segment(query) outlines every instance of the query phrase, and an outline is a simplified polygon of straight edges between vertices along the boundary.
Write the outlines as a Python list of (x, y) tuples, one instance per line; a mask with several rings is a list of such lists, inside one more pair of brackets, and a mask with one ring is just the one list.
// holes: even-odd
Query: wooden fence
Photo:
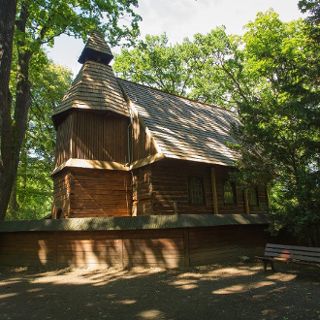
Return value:
[(154, 266), (168, 268), (180, 268), (217, 263), (231, 263), (236, 261), (243, 255), (251, 257), (257, 254), (261, 254), (268, 237), (265, 224), (255, 225), (237, 225), (185, 228), (126, 230), (105, 230), (97, 231), (93, 230), (79, 231), (36, 231), (0, 232), (0, 265), (4, 266), (61, 267), (69, 266), (76, 267), (94, 267), (94, 268), (115, 266), (125, 268), (137, 266)]

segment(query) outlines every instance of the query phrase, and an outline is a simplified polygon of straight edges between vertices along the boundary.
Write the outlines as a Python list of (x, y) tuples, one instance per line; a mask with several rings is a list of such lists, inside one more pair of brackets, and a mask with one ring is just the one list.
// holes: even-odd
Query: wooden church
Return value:
[(218, 107), (198, 102), (125, 80), (116, 77), (110, 65), (113, 56), (102, 36), (92, 34), (79, 58), (82, 68), (52, 118), (57, 132), (55, 168), (53, 172), (54, 188), (53, 218), (154, 215), (189, 214), (254, 214), (265, 213), (268, 209), (266, 187), (254, 184), (249, 190), (235, 184), (230, 178), (238, 155), (227, 146), (234, 141), (230, 133), (231, 126), (238, 121), (234, 113)]

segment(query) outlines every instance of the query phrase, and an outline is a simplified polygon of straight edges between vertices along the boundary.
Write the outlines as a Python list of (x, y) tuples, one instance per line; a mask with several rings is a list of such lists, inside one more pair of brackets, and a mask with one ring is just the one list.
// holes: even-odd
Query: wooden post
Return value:
[(246, 214), (250, 214), (250, 209), (248, 195), (248, 190), (246, 187), (244, 190), (244, 196), (245, 208), (245, 212)]
[(213, 212), (214, 214), (218, 214), (218, 203), (217, 192), (216, 181), (215, 168), (212, 167), (211, 170), (211, 182), (212, 194), (213, 208)]

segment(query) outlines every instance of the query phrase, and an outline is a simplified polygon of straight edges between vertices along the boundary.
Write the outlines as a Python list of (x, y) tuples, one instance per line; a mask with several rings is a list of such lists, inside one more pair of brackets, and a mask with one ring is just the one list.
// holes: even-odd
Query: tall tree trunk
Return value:
[(28, 113), (30, 105), (30, 91), (31, 89), (29, 79), (29, 68), (32, 55), (31, 51), (25, 48), (27, 47), (24, 38), (26, 30), (26, 23), (29, 15), (27, 2), (22, 2), (18, 20), (16, 22), (16, 26), (19, 31), (20, 35), (17, 45), (18, 49), (18, 70), (17, 77), (15, 106), (12, 119), (11, 105), (8, 106), (9, 111), (2, 119), (1, 146), (1, 154), (3, 169), (1, 173), (0, 190), (0, 220), (4, 220), (8, 206), (13, 185), (16, 179), (20, 151), (26, 130)]
[(9, 211), (12, 219), (17, 219), (19, 209), (19, 205), (17, 199), (17, 180), (15, 180), (12, 190), (9, 205)]
[(12, 101), (9, 86), (12, 57), (12, 53), (14, 29), (16, 12), (16, 0), (0, 0), (0, 44), (1, 48), (0, 67), (0, 220), (4, 219), (10, 197), (11, 189), (14, 179), (14, 174), (6, 172), (10, 163), (10, 157), (11, 151), (10, 142), (12, 135), (11, 105)]

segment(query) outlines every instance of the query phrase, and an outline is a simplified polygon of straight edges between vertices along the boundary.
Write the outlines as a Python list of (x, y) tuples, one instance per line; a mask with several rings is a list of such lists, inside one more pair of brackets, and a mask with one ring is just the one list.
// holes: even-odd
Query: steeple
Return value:
[(111, 51), (103, 36), (103, 35), (96, 31), (90, 35), (90, 36), (78, 60), (78, 62), (82, 64), (86, 62), (88, 60), (95, 61), (103, 64), (108, 65), (113, 58), (112, 52)]
[(94, 32), (89, 38), (82, 52), (78, 61), (83, 64), (71, 87), (62, 99), (61, 103), (54, 112), (53, 119), (55, 123), (60, 119), (59, 115), (70, 109), (78, 109), (97, 110), (113, 112), (128, 117), (129, 115), (127, 105), (120, 87), (115, 76), (111, 66), (109, 64), (113, 57), (109, 47), (101, 34)]

